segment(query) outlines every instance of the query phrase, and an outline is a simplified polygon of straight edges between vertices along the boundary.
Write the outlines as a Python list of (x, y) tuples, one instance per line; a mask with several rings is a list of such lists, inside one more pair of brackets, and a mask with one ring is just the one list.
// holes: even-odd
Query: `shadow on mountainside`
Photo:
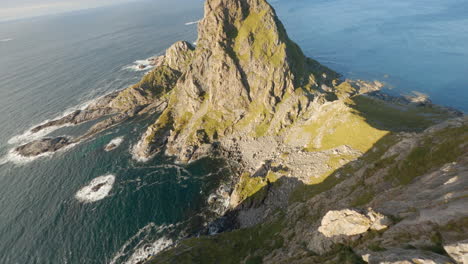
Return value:
[[(365, 153), (357, 159), (344, 164), (332, 172), (320, 183), (308, 185), (293, 177), (282, 176), (272, 182), (267, 176), (274, 169), (285, 170), (280, 165), (275, 168), (268, 164), (257, 171), (251, 177), (263, 177), (266, 182), (264, 186), (241, 202), (237, 207), (226, 214), (222, 220), (225, 232), (212, 236), (193, 237), (182, 241), (175, 247), (163, 252), (149, 260), (148, 263), (246, 263), (250, 264), (263, 263), (265, 256), (280, 248), (291, 245), (291, 239), (296, 235), (294, 229), (298, 223), (309, 223), (315, 226), (328, 210), (348, 208), (364, 208), (375, 197), (375, 189), (364, 180), (375, 174), (390, 188), (408, 184), (415, 178), (458, 158), (464, 153), (455, 152), (446, 155), (447, 149), (461, 142), (449, 140), (459, 137), (462, 141), (463, 130), (448, 131), (449, 135), (430, 138), (414, 148), (407, 157), (412, 159), (395, 162), (393, 158), (381, 158), (389, 149), (400, 140), (398, 132), (410, 132), (421, 131), (453, 115), (444, 110), (431, 106), (421, 106), (385, 103), (381, 100), (372, 99), (364, 95), (349, 99), (348, 105), (370, 125), (376, 128), (390, 132), (382, 137)], [(331, 252), (320, 256), (308, 250), (305, 241), (298, 246), (302, 255), (290, 256), (289, 260), (305, 260), (301, 263), (354, 263), (364, 263), (361, 257), (355, 254), (349, 245), (337, 244)], [(341, 205), (333, 205), (326, 208), (318, 207), (315, 211), (301, 210), (296, 206), (327, 192), (324, 199), (339, 199)], [(252, 216), (264, 219), (260, 224), (241, 229), (237, 217), (244, 211), (252, 211)], [(275, 200), (275, 196), (287, 199), (282, 206), (266, 208), (269, 210), (256, 210), (264, 206), (270, 198)], [(328, 192), (344, 181), (351, 179), (355, 182), (349, 186), (341, 186), (340, 193)], [(387, 175), (375, 173), (389, 168)], [(438, 146), (427, 148), (425, 143)], [(447, 139), (449, 144), (444, 144)], [(287, 263), (279, 261), (275, 263)]]
[(455, 110), (435, 105), (429, 102), (425, 103), (412, 103), (408, 102), (402, 97), (396, 97), (390, 96), (379, 91), (377, 91), (351, 97), (347, 105), (353, 109), (370, 125), (375, 128), (382, 130), (387, 130), (393, 132), (419, 132), (437, 123), (439, 123), (451, 117), (463, 116), (463, 114)]

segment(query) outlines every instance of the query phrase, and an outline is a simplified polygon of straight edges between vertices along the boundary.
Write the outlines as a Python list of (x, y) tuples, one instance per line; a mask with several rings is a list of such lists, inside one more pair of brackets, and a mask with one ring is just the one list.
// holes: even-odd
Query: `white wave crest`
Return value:
[(117, 148), (123, 143), (124, 139), (123, 135), (122, 137), (118, 137), (113, 139), (106, 145), (105, 150), (106, 151), (108, 152), (113, 150)]
[(4, 38), (6, 39), (1, 39), (0, 42), (8, 42), (14, 40), (11, 38)]
[(127, 70), (138, 71), (146, 71), (150, 70), (154, 68), (154, 65), (152, 65), (153, 60), (150, 58), (147, 59), (143, 60), (139, 60), (135, 61), (132, 65), (130, 65), (123, 68)]
[(36, 127), (42, 125), (43, 125), (51, 121), (52, 120), (46, 120), (40, 124), (32, 127), (23, 133), (24, 134), (17, 135), (13, 137), (8, 140), (8, 144), (12, 145), (13, 144), (23, 144), (37, 140), (61, 128), (72, 126), (72, 124), (66, 124), (55, 126), (51, 126), (43, 129), (37, 132), (33, 132), (32, 130)]
[(195, 21), (185, 23), (185, 25), (188, 25), (186, 26), (190, 25), (197, 24), (201, 21), (199, 20)]
[(153, 242), (155, 243), (145, 245), (137, 249), (132, 255), (125, 263), (128, 264), (134, 264), (141, 263), (146, 260), (150, 257), (155, 255), (174, 244), (173, 239), (169, 239), (165, 237), (163, 237)]
[(90, 203), (98, 201), (103, 199), (108, 196), (112, 188), (115, 181), (115, 175), (104, 175), (106, 176), (101, 176), (94, 179), (86, 186), (81, 189), (76, 193), (75, 198), (84, 203)]
[[(174, 241), (166, 237), (160, 237), (161, 233), (169, 230), (175, 227), (173, 224), (169, 225), (156, 226), (156, 223), (150, 223), (142, 228), (133, 236), (127, 241), (124, 244), (121, 248), (115, 255), (109, 264), (124, 263), (129, 264), (133, 264), (140, 263), (145, 260), (149, 257), (157, 254), (163, 250), (173, 245)], [(155, 236), (160, 238), (153, 242), (151, 242), (148, 240)]]
[(58, 120), (68, 115), (77, 110), (84, 110), (91, 104), (96, 101), (102, 97), (99, 97), (94, 99), (90, 100), (76, 106), (66, 109), (65, 111), (55, 118), (46, 120), (38, 124), (33, 126), (27, 130), (22, 134), (14, 136), (8, 140), (8, 144), (12, 145), (15, 144), (22, 144), (34, 141), (43, 137), (61, 128), (72, 126), (74, 124), (66, 124), (48, 127), (37, 132), (33, 132), (32, 130), (37, 127), (45, 124), (52, 121)]
[(132, 156), (133, 159), (138, 162), (145, 163), (152, 159), (155, 155), (147, 156), (143, 156), (138, 153), (138, 149), (141, 148), (144, 141), (146, 137), (146, 132), (141, 139), (132, 147), (130, 147), (130, 152)]

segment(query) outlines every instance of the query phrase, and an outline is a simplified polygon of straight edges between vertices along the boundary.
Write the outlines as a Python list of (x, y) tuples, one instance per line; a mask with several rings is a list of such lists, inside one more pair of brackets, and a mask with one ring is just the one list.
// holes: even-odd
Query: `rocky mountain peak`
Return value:
[[(170, 57), (189, 57), (188, 64), (174, 89), (169, 107), (156, 123), (145, 135), (140, 153), (144, 156), (148, 155), (156, 145), (167, 147), (168, 153), (185, 156), (191, 156), (194, 149), (207, 142), (212, 142), (236, 132), (240, 135), (246, 135), (254, 132), (258, 136), (276, 130), (287, 124), (283, 121), (292, 122), (292, 116), (296, 116), (323, 92), (322, 86), (333, 86), (333, 80), (338, 79), (338, 74), (311, 59), (306, 58), (299, 47), (290, 39), (272, 7), (264, 0), (207, 0), (205, 4), (205, 16), (199, 24), (197, 46), (190, 56), (174, 55)], [(283, 109), (278, 109), (279, 105), (295, 94), (300, 94), (284, 104)], [(303, 88), (307, 93), (296, 93), (295, 91)], [(183, 52), (189, 49), (168, 49)], [(273, 119), (277, 120), (272, 125), (268, 125)], [(162, 144), (154, 144), (154, 138)]]
[[(235, 79), (230, 83), (216, 83), (204, 82), (205, 89), (210, 92), (211, 98), (215, 104), (222, 103), (226, 97), (224, 86), (231, 85), (234, 93), (242, 96), (244, 100), (249, 102), (262, 100), (269, 105), (272, 95), (277, 102), (286, 92), (294, 90), (295, 79), (300, 78), (305, 58), (300, 48), (289, 39), (283, 26), (277, 17), (273, 8), (264, 0), (238, 0), (234, 1), (222, 0), (208, 0), (205, 5), (205, 18), (200, 22), (198, 45), (200, 57), (205, 58), (214, 66), (220, 66), (219, 71), (216, 72), (219, 77), (226, 78), (225, 70), (234, 73)], [(218, 76), (207, 76), (206, 77), (216, 79)], [(219, 90), (223, 91), (220, 95)]]
[[(145, 135), (147, 144), (142, 144), (139, 153), (146, 157), (156, 145), (167, 147), (168, 153), (180, 156), (180, 153), (189, 152), (186, 156), (205, 142), (212, 142), (235, 132), (242, 135), (254, 133), (260, 136), (268, 132), (281, 129), (285, 122), (292, 122), (292, 116), (298, 116), (299, 112), (310, 106), (310, 102), (319, 97), (324, 91), (322, 87), (333, 86), (339, 75), (311, 59), (306, 58), (300, 48), (290, 39), (272, 7), (264, 0), (207, 0), (205, 4), (205, 15), (199, 24), (197, 46), (194, 51), (187, 49), (169, 49), (167, 53), (174, 53), (170, 57), (189, 58), (185, 67), (170, 67), (178, 70), (185, 69), (175, 88), (168, 108), (154, 125)], [(288, 98), (296, 94), (289, 102), (285, 103), (281, 112), (278, 106)], [(305, 93), (295, 93), (299, 89), (305, 89)], [(184, 52), (190, 52), (190, 56), (184, 56)], [(266, 125), (275, 119), (272, 126)], [(161, 144), (154, 144), (154, 138)]]

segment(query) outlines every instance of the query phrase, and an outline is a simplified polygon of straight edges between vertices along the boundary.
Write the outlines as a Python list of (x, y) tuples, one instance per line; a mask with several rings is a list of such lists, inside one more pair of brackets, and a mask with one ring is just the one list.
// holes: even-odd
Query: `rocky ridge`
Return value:
[(184, 69), (181, 65), (190, 58), (190, 52), (194, 49), (192, 45), (184, 41), (180, 41), (171, 46), (168, 50), (166, 55), (161, 56), (155, 59), (158, 62), (155, 69), (144, 76), (140, 82), (123, 90), (111, 93), (96, 100), (84, 109), (75, 111), (61, 118), (44, 123), (31, 129), (32, 134), (38, 133), (51, 128), (73, 125), (78, 125), (97, 120), (104, 119), (95, 124), (84, 134), (75, 138), (63, 137), (39, 139), (20, 146), (15, 149), (20, 155), (28, 157), (37, 156), (45, 153), (57, 151), (67, 146), (78, 143), (138, 115), (160, 113), (168, 106), (167, 94), (173, 89), (176, 82)]

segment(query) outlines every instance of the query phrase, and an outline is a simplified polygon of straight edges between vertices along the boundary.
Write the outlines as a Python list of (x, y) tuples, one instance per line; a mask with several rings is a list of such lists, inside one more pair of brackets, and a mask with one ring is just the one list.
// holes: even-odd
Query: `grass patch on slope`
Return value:
[[(267, 10), (257, 13), (250, 13), (240, 26), (237, 36), (235, 40), (235, 45), (234, 49), (239, 56), (241, 61), (252, 61), (253, 58), (260, 60), (266, 60), (272, 63), (272, 65), (277, 66), (281, 65), (286, 54), (285, 53), (286, 47), (284, 43), (277, 45), (278, 32), (273, 31), (273, 27), (267, 27), (268, 24), (273, 22), (268, 21)], [(245, 49), (246, 42), (251, 44), (251, 49)]]
[(400, 131), (420, 131), (426, 129), (426, 128), (450, 117), (446, 111), (437, 107), (426, 106), (406, 105), (394, 103), (390, 103), (379, 99), (363, 95), (353, 97), (348, 103), (348, 106), (356, 110), (358, 114), (365, 118), (368, 123), (373, 126), (380, 129), (399, 132)]
[(468, 127), (464, 126), (457, 128), (451, 128), (445, 129), (430, 135), (422, 140), (422, 142), (405, 157), (398, 165), (391, 168), (386, 176), (386, 180), (396, 180), (398, 184), (405, 185), (411, 183), (413, 179), (430, 171), (431, 169), (440, 167), (447, 163), (456, 161), (457, 159), (468, 151), (468, 147), (466, 143), (468, 142)]
[(264, 105), (260, 103), (252, 103), (249, 107), (249, 111), (245, 117), (236, 124), (234, 129), (239, 130), (245, 129), (247, 127), (253, 125), (254, 127), (254, 132), (251, 136), (258, 138), (264, 136), (268, 131), (270, 127), (270, 122), (272, 115)]
[(166, 66), (161, 66), (146, 74), (140, 81), (140, 82), (120, 92), (116, 98), (112, 102), (112, 106), (122, 109), (128, 109), (140, 105), (150, 104), (154, 100), (160, 98), (165, 95), (173, 89), (180, 75), (180, 73)]
[(240, 177), (239, 181), (235, 188), (234, 192), (237, 197), (237, 202), (240, 203), (247, 200), (260, 197), (261, 198), (265, 196), (267, 191), (266, 187), (270, 183), (275, 183), (280, 178), (277, 174), (270, 171), (265, 178), (259, 177), (251, 177), (250, 173), (243, 173)]
[(273, 222), (261, 224), (250, 228), (242, 229), (216, 235), (183, 240), (178, 246), (162, 253), (150, 260), (148, 263), (153, 264), (177, 263), (178, 264), (201, 263), (235, 264), (247, 262), (248, 263), (262, 263), (263, 257), (272, 251), (283, 246), (284, 240), (280, 233), (285, 226), (281, 218)]
[(367, 122), (365, 117), (345, 106), (335, 108), (331, 105), (329, 110), (308, 124), (303, 126), (302, 133), (308, 134), (312, 141), (304, 148), (308, 151), (319, 151), (331, 149), (344, 145), (350, 146), (352, 148), (364, 152), (368, 151), (377, 141), (389, 133), (389, 131), (379, 129), (374, 127)]
[[(410, 131), (421, 131), (451, 116), (444, 110), (437, 107), (406, 105), (389, 103), (379, 99), (361, 95), (344, 100), (347, 107), (339, 107), (331, 105), (315, 120), (303, 126), (302, 133), (308, 135), (311, 139), (310, 143), (306, 146), (306, 150), (311, 151), (318, 151), (330, 149), (343, 145), (347, 145), (357, 150), (364, 152), (368, 151), (377, 141), (386, 135), (391, 132)], [(345, 91), (349, 88), (344, 87)]]

